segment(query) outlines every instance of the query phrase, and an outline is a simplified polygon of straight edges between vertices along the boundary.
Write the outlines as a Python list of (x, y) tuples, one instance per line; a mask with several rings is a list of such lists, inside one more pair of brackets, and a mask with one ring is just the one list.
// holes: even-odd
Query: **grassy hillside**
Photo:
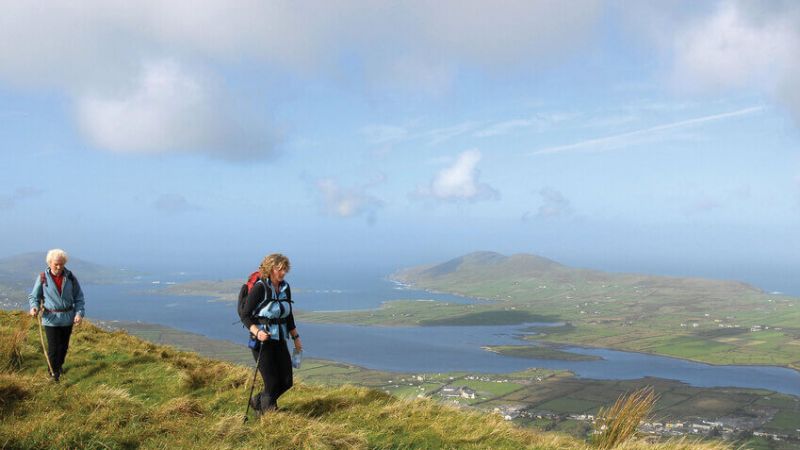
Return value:
[[(349, 386), (326, 388), (300, 382), (281, 399), (281, 410), (243, 424), (242, 417), (251, 369), (204, 358), (168, 347), (148, 343), (120, 332), (105, 332), (87, 323), (75, 329), (63, 381), (55, 385), (48, 380), (34, 321), (19, 313), (0, 311), (0, 448), (95, 448), (100, 449), (171, 448), (312, 448), (383, 449), (394, 448), (591, 449), (590, 445), (566, 436), (519, 429), (495, 416), (457, 410), (426, 400), (405, 401), (374, 390)], [(619, 449), (723, 449), (722, 444), (701, 444), (687, 441), (653, 445), (633, 439)]]

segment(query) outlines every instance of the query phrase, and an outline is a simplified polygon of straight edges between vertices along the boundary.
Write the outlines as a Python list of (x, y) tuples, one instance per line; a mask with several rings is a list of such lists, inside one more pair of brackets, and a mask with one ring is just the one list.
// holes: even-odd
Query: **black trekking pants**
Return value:
[(68, 349), (73, 326), (44, 326), (45, 332), (47, 339), (48, 355), (54, 374), (60, 375), (62, 371), (62, 367), (64, 363)]
[(264, 383), (264, 389), (262, 393), (258, 394), (256, 401), (259, 406), (261, 411), (264, 411), (277, 408), (277, 401), (280, 396), (292, 387), (293, 383), (293, 374), (290, 354), (285, 340), (275, 340), (269, 339), (261, 343), (262, 348), (260, 359), (259, 359), (259, 348), (252, 349), (254, 360), (259, 361), (258, 368)]

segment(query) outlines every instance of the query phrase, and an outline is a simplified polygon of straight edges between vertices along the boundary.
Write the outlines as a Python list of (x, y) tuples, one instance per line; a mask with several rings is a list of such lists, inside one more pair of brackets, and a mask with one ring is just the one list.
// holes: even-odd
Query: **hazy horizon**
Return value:
[[(694, 262), (676, 264), (663, 261), (619, 261), (580, 259), (560, 259), (550, 255), (536, 254), (570, 267), (596, 270), (613, 273), (635, 273), (647, 275), (718, 279), (745, 282), (770, 293), (775, 292), (787, 295), (800, 297), (800, 281), (791, 267), (775, 264), (739, 264), (732, 262), (725, 264), (706, 264)], [(438, 259), (411, 258), (396, 261), (382, 260), (341, 263), (334, 259), (322, 260), (304, 255), (296, 257), (289, 254), (294, 269), (286, 278), (300, 285), (311, 283), (317, 288), (356, 287), (360, 278), (371, 279), (387, 276), (397, 270), (414, 266), (443, 263), (464, 254), (455, 254)], [(151, 276), (169, 278), (180, 274), (179, 279), (244, 279), (258, 264), (263, 255), (245, 255), (231, 260), (187, 263), (183, 261), (129, 261), (105, 257), (98, 259), (88, 259), (81, 255), (74, 256), (92, 263), (138, 271)], [(534, 254), (527, 252), (508, 252), (506, 256), (519, 253)], [(475, 249), (472, 251), (494, 251), (490, 249)], [(35, 252), (45, 255), (44, 250)], [(15, 255), (0, 255), (1, 258)]]

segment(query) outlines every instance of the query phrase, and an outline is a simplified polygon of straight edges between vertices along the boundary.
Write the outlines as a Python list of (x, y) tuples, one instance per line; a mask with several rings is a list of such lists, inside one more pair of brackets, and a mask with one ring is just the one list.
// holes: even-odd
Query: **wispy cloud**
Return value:
[(31, 198), (37, 197), (44, 193), (44, 191), (38, 188), (32, 187), (18, 187), (13, 193), (5, 195), (0, 195), (0, 209), (5, 210), (13, 208), (21, 201)]
[(734, 111), (684, 120), (655, 126), (619, 134), (586, 140), (570, 144), (545, 148), (534, 151), (533, 155), (550, 154), (579, 151), (607, 151), (638, 144), (644, 141), (657, 137), (666, 132), (699, 126), (706, 123), (763, 112), (764, 106), (755, 106)]
[(506, 135), (517, 131), (529, 129), (535, 132), (543, 132), (561, 123), (570, 121), (580, 117), (581, 114), (569, 112), (549, 112), (545, 113), (538, 113), (532, 117), (512, 119), (494, 123), (484, 127), (472, 135), (479, 138), (486, 138)]
[(538, 118), (533, 118), (529, 119), (515, 119), (493, 124), (483, 129), (476, 132), (473, 136), (481, 138), (492, 137), (500, 135), (505, 135), (515, 130), (528, 128), (537, 126), (542, 124), (542, 120)]
[(381, 182), (382, 178), (370, 182), (367, 186), (350, 188), (343, 187), (335, 180), (331, 178), (323, 178), (317, 180), (315, 184), (322, 212), (333, 217), (347, 218), (361, 216), (365, 216), (370, 224), (375, 223), (377, 216), (377, 211), (383, 206), (383, 202), (377, 198), (367, 193), (367, 187)]
[(707, 196), (703, 196), (683, 206), (682, 210), (685, 216), (692, 216), (706, 214), (718, 209), (724, 206), (717, 200)]
[(393, 125), (369, 125), (361, 128), (360, 132), (370, 144), (384, 144), (398, 142), (405, 140), (409, 138), (409, 130), (405, 127)]
[(467, 121), (451, 125), (424, 130), (415, 129), (412, 126), (384, 125), (369, 125), (361, 128), (360, 132), (367, 140), (370, 144), (395, 144), (403, 142), (422, 141), (424, 145), (431, 146), (438, 145), (458, 137), (469, 133), (480, 125), (474, 121)]
[(571, 202), (559, 191), (551, 187), (546, 187), (541, 189), (538, 193), (541, 198), (541, 203), (535, 215), (537, 218), (546, 219), (569, 216), (572, 212)]
[(465, 134), (476, 128), (476, 123), (470, 121), (457, 124), (452, 126), (434, 129), (425, 133), (420, 137), (427, 138), (428, 142), (428, 145), (436, 145)]
[(178, 214), (202, 209), (198, 206), (189, 202), (183, 195), (177, 194), (162, 194), (156, 200), (153, 205), (156, 210), (163, 213), (172, 215), (173, 214)]

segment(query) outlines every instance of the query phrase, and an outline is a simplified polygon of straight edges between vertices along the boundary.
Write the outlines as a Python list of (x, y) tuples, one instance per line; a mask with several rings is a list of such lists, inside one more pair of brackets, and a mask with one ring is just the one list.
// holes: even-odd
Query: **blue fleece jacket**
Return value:
[[(60, 295), (57, 286), (50, 273), (49, 269), (45, 271), (45, 286), (42, 285), (41, 276), (37, 275), (31, 292), (28, 297), (30, 308), (39, 308), (39, 299), (43, 297), (45, 310), (42, 316), (42, 323), (46, 326), (68, 326), (72, 324), (76, 315), (83, 317), (85, 313), (84, 304), (84, 295), (77, 279), (66, 267), (63, 271), (64, 279)], [(62, 312), (53, 312), (59, 310)]]

